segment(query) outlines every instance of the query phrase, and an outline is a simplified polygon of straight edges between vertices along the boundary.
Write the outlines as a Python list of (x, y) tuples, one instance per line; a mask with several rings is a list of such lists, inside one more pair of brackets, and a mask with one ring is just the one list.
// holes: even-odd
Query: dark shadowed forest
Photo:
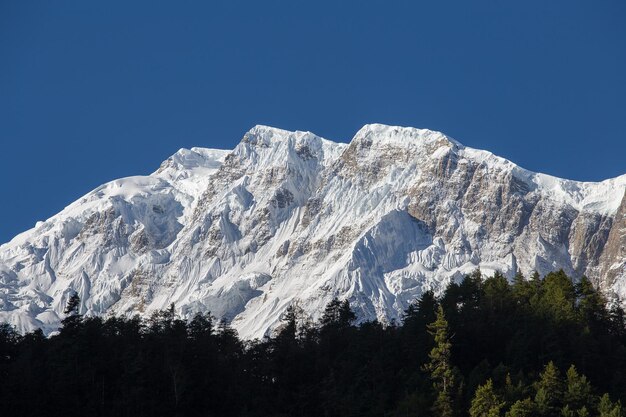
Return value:
[(605, 299), (585, 278), (575, 283), (560, 270), (541, 278), (536, 274), (528, 278), (518, 275), (511, 283), (499, 274), (485, 278), (478, 270), (458, 284), (451, 284), (439, 298), (427, 291), (408, 308), (401, 323), (366, 322), (358, 325), (347, 301), (334, 300), (327, 306), (318, 323), (306, 319), (296, 304), (288, 309), (275, 336), (255, 341), (243, 341), (227, 323), (217, 321), (210, 315), (199, 315), (189, 321), (181, 320), (172, 309), (155, 313), (150, 319), (85, 317), (77, 314), (78, 297), (71, 297), (60, 332), (48, 339), (39, 331), (20, 336), (9, 325), (0, 326), (0, 415), (31, 416), (420, 416), (509, 416), (612, 417), (623, 416), (621, 402), (626, 400), (626, 330), (623, 310), (616, 306), (608, 307)]

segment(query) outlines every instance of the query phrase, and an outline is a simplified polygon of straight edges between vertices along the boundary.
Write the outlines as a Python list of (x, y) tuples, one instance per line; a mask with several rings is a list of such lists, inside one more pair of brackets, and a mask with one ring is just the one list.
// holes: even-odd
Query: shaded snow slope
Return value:
[(10, 322), (24, 332), (41, 326), (48, 333), (58, 327), (67, 298), (74, 290), (80, 294), (82, 314), (147, 314), (175, 303), (177, 310), (186, 317), (205, 310), (231, 321), (244, 337), (261, 337), (275, 327), (285, 308), (296, 301), (314, 320), (334, 296), (349, 299), (361, 319), (397, 319), (408, 304), (426, 290), (440, 291), (452, 280), (459, 280), (478, 266), (487, 273), (498, 270), (511, 278), (517, 271), (542, 273), (561, 268), (576, 277), (586, 273), (600, 288), (626, 296), (624, 238), (626, 227), (626, 175), (597, 183), (571, 181), (531, 172), (488, 152), (468, 148), (437, 131), (372, 124), (362, 127), (349, 144), (331, 142), (308, 132), (291, 132), (260, 125), (250, 130), (232, 152), (199, 148), (180, 149), (149, 176), (123, 178), (98, 187), (51, 218), (0, 247), (0, 320)]

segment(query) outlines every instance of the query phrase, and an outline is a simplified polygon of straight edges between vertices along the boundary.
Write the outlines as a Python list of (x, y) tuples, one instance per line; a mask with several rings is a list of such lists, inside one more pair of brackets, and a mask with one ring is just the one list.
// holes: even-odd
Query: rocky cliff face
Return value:
[(601, 252), (598, 263), (595, 269), (599, 272), (596, 275), (598, 286), (604, 290), (612, 290), (623, 298), (626, 293), (626, 192), (615, 215), (614, 215), (606, 243)]
[(308, 132), (290, 132), (263, 126), (252, 128), (232, 152), (203, 149), (180, 150), (150, 176), (126, 178), (102, 185), (55, 216), (0, 247), (0, 320), (12, 322), (23, 331), (41, 327), (48, 331), (56, 330), (68, 295), (77, 290), (84, 314), (146, 314), (174, 303), (185, 317), (205, 310), (231, 321), (244, 337), (259, 337), (273, 330), (285, 308), (296, 301), (314, 320), (334, 296), (349, 299), (360, 318), (386, 320), (399, 317), (408, 304), (426, 290), (440, 291), (452, 280), (459, 280), (478, 266), (487, 273), (498, 270), (511, 278), (517, 271), (546, 273), (560, 268), (577, 277), (585, 274), (606, 291), (626, 296), (626, 175), (598, 183), (581, 183), (529, 172), (491, 153), (467, 148), (440, 133), (427, 130), (367, 124), (348, 145), (328, 141)]

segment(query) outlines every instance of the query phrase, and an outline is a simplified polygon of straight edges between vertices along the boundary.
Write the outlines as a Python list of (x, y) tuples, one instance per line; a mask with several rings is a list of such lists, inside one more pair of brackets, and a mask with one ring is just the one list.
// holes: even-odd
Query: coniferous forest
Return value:
[(289, 308), (275, 337), (243, 342), (226, 322), (217, 322), (211, 315), (198, 315), (190, 321), (181, 320), (172, 309), (156, 313), (150, 319), (84, 317), (78, 314), (79, 298), (71, 297), (60, 332), (48, 339), (39, 331), (20, 336), (9, 325), (0, 326), (0, 393), (1, 415), (30, 416), (394, 416), (507, 416), (614, 417), (623, 415), (622, 402), (626, 401), (626, 328), (623, 310), (607, 306), (606, 300), (585, 278), (575, 283), (561, 271), (540, 278), (536, 273), (528, 279), (519, 275), (510, 283), (500, 274), (485, 278), (478, 270), (458, 284), (451, 284), (440, 298), (427, 291), (408, 308), (401, 323), (356, 322), (348, 302), (333, 299), (317, 323), (308, 322), (296, 305)]

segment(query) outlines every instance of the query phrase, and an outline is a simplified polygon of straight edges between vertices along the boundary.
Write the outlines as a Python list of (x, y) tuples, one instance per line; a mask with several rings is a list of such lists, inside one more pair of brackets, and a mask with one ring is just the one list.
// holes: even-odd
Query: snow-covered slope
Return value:
[(23, 332), (40, 326), (47, 332), (57, 329), (68, 296), (76, 290), (82, 298), (82, 314), (146, 314), (174, 303), (181, 314), (188, 316), (204, 310), (231, 321), (244, 337), (260, 337), (273, 329), (287, 306), (296, 302), (315, 320), (331, 297), (348, 298), (361, 318), (386, 320), (398, 317), (413, 299), (429, 288), (437, 291), (479, 266), (485, 272), (499, 270), (511, 278), (517, 271), (542, 273), (561, 268), (575, 276), (586, 274), (601, 288), (626, 296), (626, 175), (597, 183), (576, 182), (530, 172), (488, 152), (468, 148), (436, 131), (379, 125), (365, 125), (348, 144), (330, 142), (309, 132), (291, 132), (264, 126), (252, 128), (233, 151), (192, 148), (178, 151), (150, 176), (123, 178), (99, 187), (48, 220), (0, 247), (0, 320), (13, 323)]

